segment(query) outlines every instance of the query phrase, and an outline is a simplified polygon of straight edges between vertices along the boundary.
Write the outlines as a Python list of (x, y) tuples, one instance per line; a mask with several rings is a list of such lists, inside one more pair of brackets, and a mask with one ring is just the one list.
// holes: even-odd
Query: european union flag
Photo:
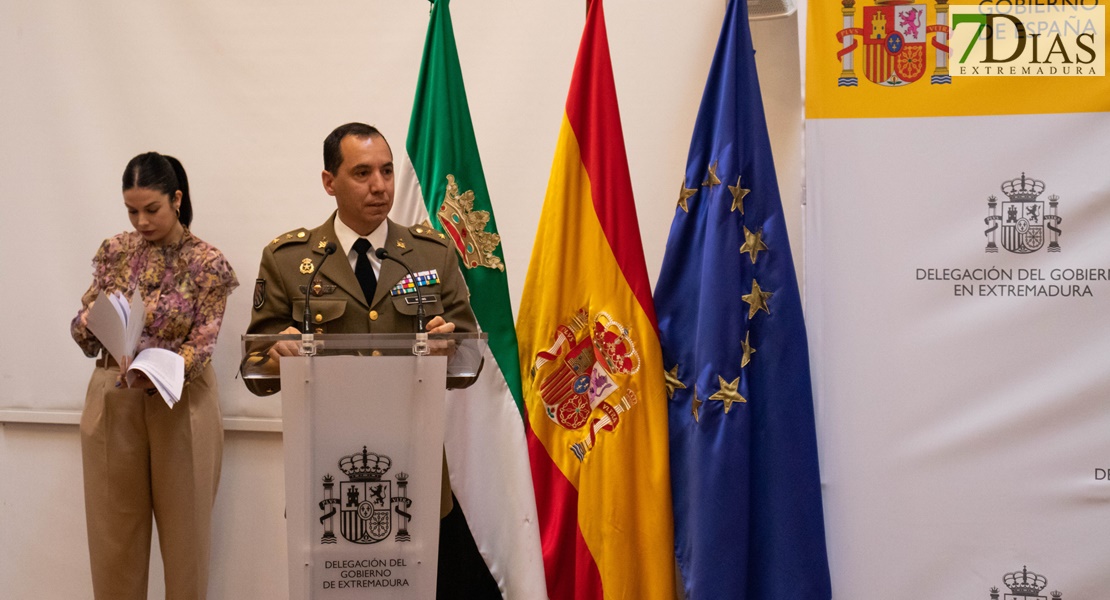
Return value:
[(672, 487), (677, 557), (689, 599), (828, 600), (831, 592), (825, 542), (812, 396), (805, 327), (763, 110), (744, 0), (730, 0), (695, 126), (685, 174), (655, 294), (669, 398)]

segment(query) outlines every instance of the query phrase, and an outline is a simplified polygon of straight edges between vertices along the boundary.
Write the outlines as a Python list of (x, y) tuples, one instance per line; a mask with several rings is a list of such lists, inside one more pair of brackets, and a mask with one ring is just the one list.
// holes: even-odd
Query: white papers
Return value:
[[(129, 306), (122, 294), (117, 292), (108, 297), (101, 291), (90, 308), (87, 318), (88, 329), (93, 333), (108, 352), (118, 361), (125, 357), (129, 358), (134, 356), (145, 318), (145, 307), (137, 291), (134, 295)], [(136, 316), (135, 320), (130, 318), (132, 311)]]
[(175, 352), (159, 348), (147, 348), (135, 355), (145, 321), (145, 306), (140, 295), (136, 290), (129, 303), (119, 291), (108, 296), (101, 291), (89, 311), (87, 319), (88, 329), (95, 335), (102, 345), (118, 362), (125, 358), (134, 358), (124, 379), (129, 387), (135, 383), (141, 371), (153, 384), (171, 409), (180, 398), (184, 383), (184, 358)]
[(126, 376), (128, 386), (133, 385), (138, 378), (138, 372), (142, 372), (152, 382), (159, 393), (171, 408), (179, 400), (184, 382), (184, 364), (183, 357), (175, 352), (160, 348), (149, 348), (142, 351), (135, 357), (130, 366)]

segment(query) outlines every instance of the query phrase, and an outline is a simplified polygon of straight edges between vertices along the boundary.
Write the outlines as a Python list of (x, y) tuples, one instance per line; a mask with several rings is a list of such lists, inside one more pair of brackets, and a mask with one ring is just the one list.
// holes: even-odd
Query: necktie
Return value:
[(355, 274), (363, 291), (368, 306), (372, 303), (377, 283), (377, 279), (374, 273), (373, 268), (369, 259), (367, 253), (372, 247), (371, 243), (366, 238), (359, 238), (353, 245), (356, 255)]

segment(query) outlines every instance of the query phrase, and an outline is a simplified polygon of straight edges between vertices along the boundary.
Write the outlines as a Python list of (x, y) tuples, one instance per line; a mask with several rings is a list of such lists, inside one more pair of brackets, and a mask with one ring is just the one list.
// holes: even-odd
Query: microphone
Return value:
[(416, 276), (406, 263), (391, 255), (383, 248), (377, 248), (374, 253), (379, 260), (391, 260), (399, 264), (404, 268), (416, 287), (417, 307), (417, 333), (425, 333), (425, 323), (426, 317), (424, 307), (423, 298), (418, 285)]
[(302, 332), (305, 334), (311, 333), (310, 324), (310, 299), (315, 279), (320, 270), (328, 257), (336, 252), (338, 246), (333, 242), (328, 242), (323, 249), (324, 255), (318, 268), (314, 270), (309, 280), (305, 295)]

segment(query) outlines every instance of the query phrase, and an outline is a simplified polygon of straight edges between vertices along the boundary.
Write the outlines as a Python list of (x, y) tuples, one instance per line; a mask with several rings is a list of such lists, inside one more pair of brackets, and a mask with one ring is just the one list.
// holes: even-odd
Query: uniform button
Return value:
[(323, 316), (320, 312), (315, 315), (315, 322), (320, 324), (323, 320)]
[(377, 320), (379, 315), (377, 311), (372, 309), (369, 313), (369, 317), (371, 321), (375, 321)]
[(378, 350), (373, 350), (371, 354), (371, 356), (376, 356), (374, 357), (380, 356), (383, 354)]
[(318, 334), (322, 334), (324, 333), (324, 329), (319, 327), (317, 328), (315, 328), (315, 333)]

